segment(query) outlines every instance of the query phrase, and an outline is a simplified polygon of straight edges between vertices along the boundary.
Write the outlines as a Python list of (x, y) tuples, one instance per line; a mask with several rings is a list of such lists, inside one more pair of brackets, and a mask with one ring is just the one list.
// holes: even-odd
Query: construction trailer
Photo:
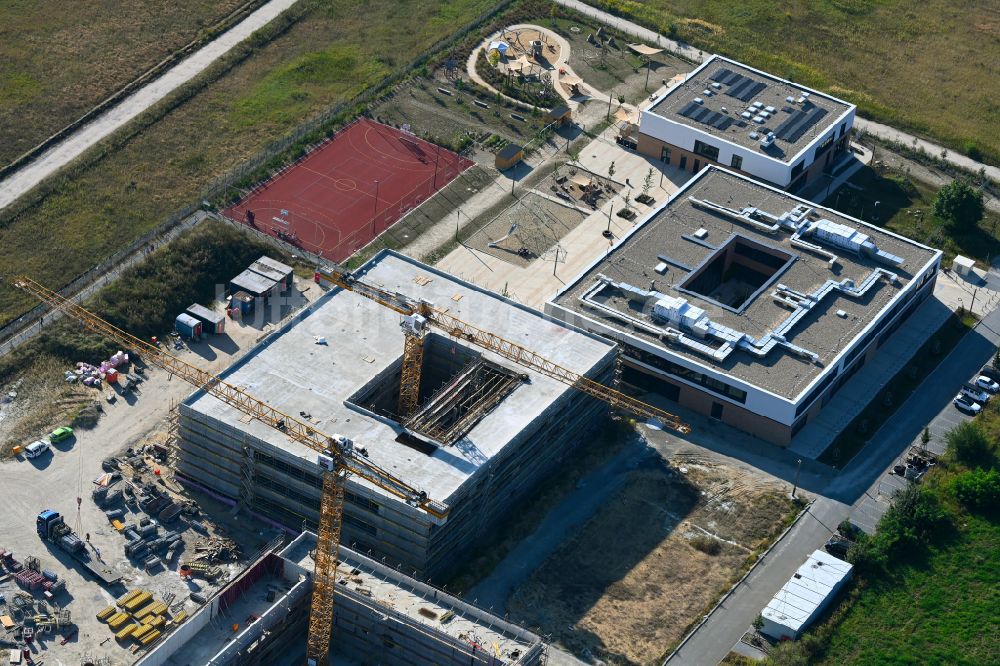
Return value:
[[(322, 431), (341, 434), (367, 453), (369, 459), (448, 507), (447, 517), (437, 518), (353, 475), (347, 478), (342, 541), (363, 552), (372, 551), (409, 570), (436, 577), (455, 566), (475, 543), (487, 537), (493, 528), (605, 420), (606, 405), (568, 385), (442, 333), (432, 332), (421, 340), (422, 370), (414, 413), (401, 417), (399, 406), (405, 336), (397, 313), (348, 290), (333, 289), (275, 332), (220, 376), (229, 383), (252, 387), (253, 395), (287, 414), (296, 414)], [(317, 525), (323, 470), (315, 452), (199, 390), (180, 405), (180, 447), (176, 477), (296, 530)], [(613, 376), (617, 356), (613, 342), (552, 321), (536, 311), (399, 254), (385, 250), (356, 272), (360, 279), (449, 307), (449, 313), (508, 339), (516, 339), (569, 370), (605, 382)]]
[(256, 299), (266, 300), (280, 293), (280, 288), (278, 285), (278, 281), (273, 278), (264, 276), (248, 268), (237, 276), (230, 280), (230, 293), (234, 294), (242, 291)]
[(266, 278), (275, 280), (278, 284), (280, 293), (288, 293), (292, 288), (294, 284), (294, 272), (293, 268), (268, 256), (264, 255), (250, 265), (248, 269)]
[[(462, 666), (532, 666), (543, 663), (546, 647), (539, 636), (341, 545), (335, 593), (332, 663), (344, 661), (392, 665), (427, 664)], [(261, 666), (279, 663), (303, 663), (314, 565), (311, 553), (316, 547), (316, 535), (305, 531), (284, 548), (267, 551), (139, 660), (136, 666), (182, 666), (189, 664)], [(218, 632), (218, 626), (234, 627), (232, 632)]]
[(852, 576), (853, 566), (822, 550), (815, 550), (774, 596), (761, 613), (762, 621), (761, 632), (777, 640), (797, 639), (801, 634), (828, 606), (843, 586)]
[(225, 325), (226, 317), (222, 314), (212, 310), (199, 304), (195, 303), (188, 307), (184, 313), (198, 320), (202, 323), (202, 329), (203, 333), (214, 335), (224, 334), (225, 330)]
[(196, 340), (200, 338), (203, 332), (203, 325), (200, 320), (186, 313), (181, 313), (175, 320), (175, 330), (179, 333), (182, 338), (190, 340)]

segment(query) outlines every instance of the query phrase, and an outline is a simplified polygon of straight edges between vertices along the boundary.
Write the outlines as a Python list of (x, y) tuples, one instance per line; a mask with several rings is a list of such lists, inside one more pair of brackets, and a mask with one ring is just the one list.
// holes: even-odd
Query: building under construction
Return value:
[[(450, 664), (466, 666), (531, 666), (543, 662), (546, 646), (537, 635), (343, 546), (340, 550), (330, 663), (389, 664)], [(282, 550), (264, 552), (243, 572), (140, 660), (136, 666), (186, 666), (190, 664), (260, 666), (305, 663), (305, 642), (314, 564), (311, 553), (316, 543), (315, 534), (304, 532)]]
[[(563, 383), (434, 330), (422, 338), (423, 354), (417, 410), (403, 418), (399, 414), (404, 339), (402, 315), (353, 292), (334, 288), (222, 374), (222, 378), (280, 410), (315, 425), (317, 432), (350, 438), (356, 451), (442, 505), (438, 518), (357, 478), (347, 478), (342, 542), (429, 577), (448, 570), (474, 542), (495, 528), (510, 507), (523, 499), (580, 442), (599, 425), (607, 406)], [(322, 478), (317, 453), (201, 391), (190, 396), (180, 407), (181, 446), (177, 476), (295, 530), (316, 527)], [(353, 275), (367, 283), (426, 301), (455, 317), (535, 351), (568, 370), (598, 381), (610, 381), (615, 367), (615, 346), (604, 338), (552, 321), (542, 314), (398, 254), (384, 250)]]

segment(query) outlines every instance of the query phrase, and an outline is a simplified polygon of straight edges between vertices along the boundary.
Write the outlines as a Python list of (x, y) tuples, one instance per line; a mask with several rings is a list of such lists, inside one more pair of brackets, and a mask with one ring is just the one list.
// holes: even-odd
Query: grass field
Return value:
[(865, 116), (934, 138), (952, 148), (1000, 164), (1000, 107), (995, 96), (1000, 84), (1000, 13), (992, 0), (909, 2), (905, 0), (798, 0), (792, 3), (775, 0), (645, 0), (589, 0), (592, 4), (636, 19), (666, 34), (673, 34), (708, 52), (719, 52), (778, 75), (830, 92), (857, 104)]
[[(207, 181), (253, 155), (307, 118), (381, 81), (391, 70), (448, 35), (493, 5), (492, 0), (369, 1), (361, 13), (354, 2), (304, 0), (312, 10), (285, 32), (268, 43), (120, 147), (60, 181), (44, 199), (10, 219), (0, 218), (0, 258), (5, 274), (28, 273), (49, 287), (59, 288), (117, 250), (161, 224), (177, 209), (196, 200)], [(0, 287), (0, 327), (31, 307), (31, 303), (9, 287)], [(44, 251), (39, 251), (38, 238), (50, 239)], [(410, 19), (418, 11), (423, 20), (415, 22)]]
[(991, 403), (982, 414), (960, 428), (977, 433), (980, 447), (965, 446), (966, 456), (950, 448), (919, 485), (907, 488), (881, 520), (875, 534), (851, 548), (847, 556), (857, 565), (855, 585), (843, 602), (831, 612), (830, 617), (797, 641), (780, 644), (772, 653), (772, 664), (953, 664), (972, 665), (1000, 663), (1000, 514), (1000, 478), (996, 471), (1000, 464), (1000, 406)]
[(81, 116), (101, 101), (176, 50), (196, 38), (200, 30), (210, 27), (247, 0), (175, 0), (171, 2), (152, 0), (131, 0), (127, 3), (111, 0), (95, 0), (74, 3), (70, 12), (63, 3), (32, 0), (12, 0), (0, 4), (0, 165), (4, 165)]

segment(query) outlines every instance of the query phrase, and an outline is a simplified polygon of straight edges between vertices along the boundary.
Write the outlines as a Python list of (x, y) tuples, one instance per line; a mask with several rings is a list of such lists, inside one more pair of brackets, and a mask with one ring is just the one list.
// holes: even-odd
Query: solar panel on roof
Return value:
[(719, 68), (710, 76), (710, 80), (719, 82), (723, 82), (723, 80), (731, 74), (731, 70), (724, 68)]
[(732, 119), (728, 116), (719, 112), (713, 111), (703, 106), (692, 102), (690, 102), (679, 111), (680, 115), (701, 123), (724, 130), (732, 123)]
[(776, 137), (790, 143), (794, 143), (807, 131), (823, 118), (827, 113), (826, 109), (816, 106), (810, 108), (794, 111), (775, 131)]

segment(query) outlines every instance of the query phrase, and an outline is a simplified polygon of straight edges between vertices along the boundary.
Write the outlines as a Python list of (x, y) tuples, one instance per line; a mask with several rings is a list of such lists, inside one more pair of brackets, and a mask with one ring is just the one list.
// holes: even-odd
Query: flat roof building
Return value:
[[(350, 549), (340, 547), (331, 648), (331, 663), (352, 662), (400, 665), (419, 663), (496, 666), (528, 666), (543, 663), (546, 647), (539, 636)], [(137, 666), (186, 666), (195, 664), (257, 666), (304, 664), (307, 625), (314, 567), (311, 551), (316, 547), (315, 535), (306, 531), (281, 550), (269, 549), (137, 662)]]
[(692, 72), (682, 82), (669, 88), (640, 114), (638, 151), (671, 165), (696, 173), (705, 165), (716, 164), (737, 170), (781, 188), (796, 192), (824, 170), (833, 172), (848, 155), (848, 143), (855, 116), (855, 106), (831, 96), (779, 78), (715, 54)]
[[(453, 565), (465, 550), (492, 527), (599, 422), (606, 411), (604, 404), (560, 382), (432, 330), (425, 338), (419, 409), (402, 423), (397, 411), (404, 339), (400, 314), (352, 292), (333, 288), (220, 376), (274, 407), (315, 424), (317, 431), (345, 436), (364, 449), (371, 461), (449, 508), (447, 518), (436, 518), (356, 477), (348, 479), (343, 530), (344, 543), (384, 555), (422, 573), (435, 575)], [(181, 404), (179, 474), (294, 529), (316, 526), (322, 473), (315, 452), (200, 391)], [(472, 324), (518, 343), (575, 372), (603, 382), (613, 374), (616, 350), (612, 342), (548, 319), (540, 313), (399, 254), (383, 251), (353, 274), (361, 280), (429, 302)]]
[(279, 284), (281, 292), (285, 292), (292, 287), (294, 278), (294, 272), (293, 268), (276, 260), (264, 255), (250, 265), (249, 270), (266, 278), (273, 280)]
[(942, 252), (726, 170), (709, 166), (657, 209), (650, 212), (606, 254), (558, 292), (545, 307), (547, 314), (624, 343), (627, 365), (659, 378), (662, 393), (683, 405), (775, 443), (786, 444), (849, 377), (867, 361), (916, 307), (932, 292)]

